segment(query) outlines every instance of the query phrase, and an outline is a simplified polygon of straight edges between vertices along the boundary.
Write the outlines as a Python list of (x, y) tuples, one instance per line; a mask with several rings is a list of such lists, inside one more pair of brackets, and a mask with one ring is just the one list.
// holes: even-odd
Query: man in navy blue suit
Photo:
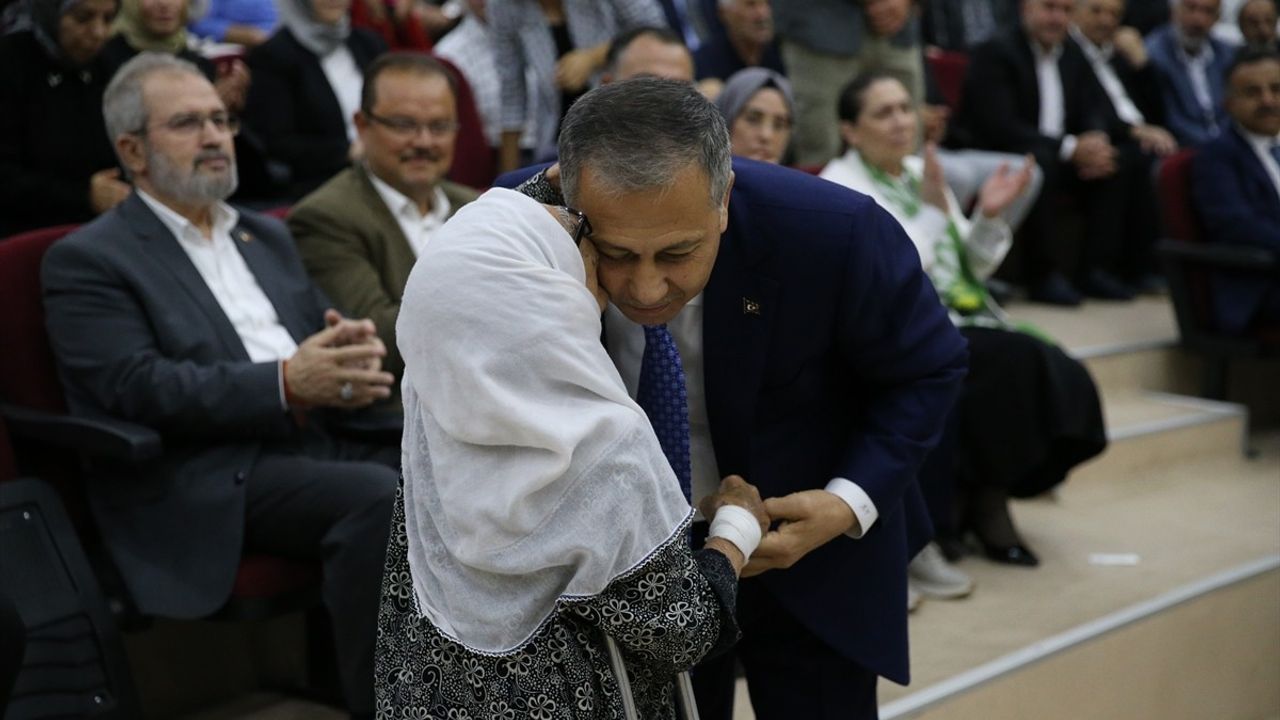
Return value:
[[(915, 249), (894, 220), (865, 196), (794, 171), (730, 157), (727, 130), (716, 110), (688, 83), (643, 78), (601, 87), (577, 101), (562, 124), (559, 167), (537, 175), (521, 187), (542, 202), (567, 202), (585, 214), (588, 241), (598, 256), (598, 282), (611, 300), (605, 320), (607, 346), (630, 393), (645, 395), (652, 337), (669, 337), (678, 349), (688, 433), (685, 449), (695, 503), (729, 474), (740, 474), (758, 487), (775, 522), (744, 572), (737, 611), (744, 634), (735, 654), (746, 670), (752, 702), (758, 718), (875, 718), (877, 675), (907, 683), (906, 565), (932, 532), (914, 475), (939, 435), (966, 368), (967, 351), (921, 268)], [(735, 660), (731, 655), (698, 667), (693, 675), (703, 718), (731, 719)]]
[[(1243, 50), (1228, 69), (1225, 107), (1233, 123), (1216, 139), (1200, 148), (1191, 169), (1193, 200), (1211, 242), (1264, 248), (1280, 255), (1280, 54), (1265, 50)], [(1280, 278), (1221, 272), (1211, 278), (1215, 319), (1220, 330), (1238, 335), (1263, 326), (1280, 326)]]

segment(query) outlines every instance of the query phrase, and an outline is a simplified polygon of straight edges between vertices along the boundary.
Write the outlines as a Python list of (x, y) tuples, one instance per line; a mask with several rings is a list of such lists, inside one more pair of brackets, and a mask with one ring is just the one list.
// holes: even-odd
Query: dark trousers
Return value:
[(734, 650), (695, 667), (692, 678), (701, 720), (732, 720), (736, 663), (740, 662), (745, 670), (752, 707), (758, 720), (875, 720), (878, 716), (876, 693), (877, 676), (838, 654), (802, 625), (758, 583), (748, 580), (740, 586), (737, 615), (744, 635)]
[(332, 623), (343, 694), (352, 713), (371, 714), (374, 709), (373, 686), (373, 656), (383, 568), (393, 502), (398, 482), (399, 450), (342, 441), (312, 430), (294, 443), (265, 449), (254, 467), (247, 483), (245, 549), (300, 559), (313, 559), (323, 561), (322, 597)]

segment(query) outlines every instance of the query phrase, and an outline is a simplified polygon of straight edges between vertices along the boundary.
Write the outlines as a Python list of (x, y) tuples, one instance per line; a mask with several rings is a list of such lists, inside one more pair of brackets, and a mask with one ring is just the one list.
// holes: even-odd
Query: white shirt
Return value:
[(450, 203), (442, 189), (438, 186), (434, 189), (431, 210), (424, 215), (420, 210), (416, 201), (409, 198), (379, 178), (370, 170), (365, 169), (374, 186), (400, 227), (415, 256), (420, 256), (431, 235), (437, 231), (448, 218), (452, 208)]
[[(212, 233), (207, 239), (194, 224), (142, 190), (138, 190), (139, 196), (173, 235), (189, 258), (238, 335), (252, 362), (278, 362), (292, 356), (297, 351), (297, 343), (280, 321), (275, 308), (264, 292), (236, 246), (231, 233), (238, 221), (238, 213), (226, 203), (217, 203), (212, 210)], [(282, 377), (280, 387), (282, 407), (286, 407)]]
[[(680, 353), (685, 376), (690, 428), (690, 450), (693, 506), (701, 499), (716, 492), (721, 482), (713, 447), (706, 407), (702, 336), (703, 320), (703, 297), (699, 293), (666, 325)], [(613, 304), (606, 308), (605, 322), (608, 350), (621, 375), (629, 395), (633, 398), (637, 395), (645, 342), (643, 328), (625, 317)], [(847, 533), (858, 539), (870, 529), (878, 517), (878, 510), (866, 492), (855, 483), (843, 478), (834, 478), (824, 488), (848, 503), (858, 520), (857, 534)]]
[(1257, 135), (1239, 127), (1242, 136), (1247, 140), (1269, 176), (1278, 195), (1280, 195), (1280, 167), (1271, 152), (1272, 148), (1280, 144), (1280, 136), (1269, 136)]
[(1036, 68), (1039, 102), (1039, 132), (1048, 137), (1062, 139), (1059, 155), (1062, 160), (1068, 160), (1074, 152), (1077, 140), (1074, 135), (1064, 136), (1065, 128), (1065, 96), (1058, 63), (1063, 51), (1061, 44), (1047, 51), (1034, 42), (1031, 46)]
[(1101, 48), (1091, 42), (1074, 24), (1069, 31), (1085, 53), (1100, 84), (1108, 96), (1119, 118), (1128, 125), (1137, 126), (1145, 124), (1145, 117), (1130, 97), (1122, 82), (1110, 63), (1115, 51), (1114, 45), (1109, 44)]
[(1208, 68), (1215, 58), (1215, 54), (1211, 43), (1206, 40), (1202, 45), (1199, 53), (1193, 56), (1188, 53), (1184, 45), (1180, 42), (1175, 44), (1179, 58), (1187, 68), (1188, 76), (1197, 102), (1208, 116), (1212, 117), (1214, 113), (1214, 103), (1207, 73)]
[(356, 131), (354, 124), (354, 115), (360, 106), (360, 99), (363, 82), (363, 74), (356, 64), (355, 60), (349, 48), (344, 43), (320, 59), (321, 67), (333, 91), (342, 112), (347, 134), (349, 141), (355, 141)]

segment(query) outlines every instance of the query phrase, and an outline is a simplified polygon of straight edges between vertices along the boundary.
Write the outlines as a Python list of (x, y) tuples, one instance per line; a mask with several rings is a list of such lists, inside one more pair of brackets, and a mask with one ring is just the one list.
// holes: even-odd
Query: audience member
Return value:
[(977, 147), (1000, 151), (1033, 154), (1045, 177), (1045, 187), (1023, 225), (1023, 276), (1033, 300), (1071, 307), (1082, 302), (1077, 286), (1067, 279), (1052, 247), (1059, 209), (1054, 202), (1055, 196), (1065, 191), (1078, 200), (1085, 214), (1086, 228), (1077, 279), (1080, 290), (1091, 296), (1106, 299), (1129, 299), (1133, 291), (1114, 276), (1125, 246), (1126, 191), (1137, 169), (1124, 164), (1110, 135), (1123, 136), (1123, 130), (1113, 125), (1107, 101), (1081, 49), (1067, 38), (1073, 0), (1023, 0), (1022, 24), (1004, 32), (974, 50), (965, 87), (965, 97), (957, 121)]
[[(905, 561), (925, 543), (928, 525), (914, 470), (937, 438), (963, 373), (964, 351), (900, 226), (866, 198), (799, 172), (737, 158), (730, 169), (709, 159), (728, 156), (728, 133), (717, 113), (684, 84), (639, 78), (598, 88), (572, 109), (561, 138), (563, 198), (541, 172), (521, 188), (546, 203), (569, 203), (586, 214), (600, 259), (598, 275), (612, 302), (606, 312), (608, 345), (630, 394), (647, 385), (642, 364), (676, 362), (677, 385), (688, 384), (666, 428), (688, 411), (683, 451), (672, 430), (669, 457), (680, 458), (696, 501), (730, 472), (754, 478), (779, 529), (767, 534), (745, 574), (762, 576), (742, 583), (737, 606), (744, 637), (732, 652), (697, 667), (692, 677), (703, 719), (732, 718), (737, 660), (744, 668), (757, 718), (876, 717), (876, 675), (904, 683), (907, 669)], [(695, 524), (695, 547), (706, 527)]]
[(118, 204), (129, 194), (129, 185), (121, 178), (102, 119), (101, 98), (110, 74), (101, 53), (117, 8), (117, 0), (31, 0), (25, 4), (27, 30), (0, 37), (0, 94), (0, 184), (0, 238), (33, 228), (86, 221)]
[[(1107, 443), (1097, 390), (1084, 367), (1053, 345), (1018, 330), (987, 293), (982, 282), (999, 266), (1012, 244), (1012, 231), (1002, 218), (1009, 205), (1030, 186), (1033, 159), (1029, 154), (1018, 169), (1003, 166), (983, 184), (974, 214), (968, 219), (946, 183), (933, 145), (926, 147), (923, 158), (913, 156), (917, 119), (912, 101), (904, 85), (886, 74), (863, 74), (843, 91), (839, 107), (841, 134), (850, 149), (825, 167), (820, 176), (869, 195), (896, 218), (917, 248), (923, 267), (970, 344), (970, 366), (952, 430), (959, 434), (956, 463), (965, 527), (974, 532), (988, 557), (1003, 564), (1034, 565), (1039, 561), (1020, 538), (1008, 512), (1008, 497), (1039, 494), (1062, 482), (1070, 468), (1101, 452)], [(946, 563), (936, 548), (923, 553), (911, 566), (911, 575), (925, 595), (953, 597), (966, 595), (973, 585)]]
[(1223, 104), (1225, 68), (1230, 64), (1233, 52), (1230, 46), (1212, 37), (1209, 33), (1219, 18), (1220, 0), (1172, 0), (1172, 22), (1152, 32), (1146, 39), (1146, 47), (1152, 64), (1155, 68), (1163, 101), (1166, 126), (1182, 146), (1197, 146), (1215, 137), (1227, 121)]
[(250, 79), (249, 73), (243, 62), (234, 60), (219, 67), (188, 47), (187, 23), (191, 4), (189, 0), (121, 0), (122, 4), (115, 22), (116, 36), (108, 41), (102, 52), (112, 75), (126, 62), (142, 51), (169, 53), (194, 64), (213, 82), (220, 97), (230, 110), (237, 112), (243, 108)]
[(731, 75), (715, 102), (730, 130), (731, 150), (734, 155), (774, 164), (781, 164), (788, 148), (794, 116), (794, 102), (790, 84), (786, 78), (767, 68), (748, 68)]
[(666, 28), (641, 27), (622, 32), (612, 40), (601, 76), (601, 84), (625, 80), (643, 75), (690, 82), (694, 81), (694, 62), (689, 50), (678, 35)]
[[(486, 142), (493, 148), (499, 148), (501, 141), (501, 91), (491, 30), (487, 22), (486, 0), (467, 0), (464, 16), (460, 23), (436, 44), (433, 54), (454, 64), (470, 86), (483, 123)], [(534, 140), (531, 130), (527, 127), (519, 141), (520, 152), (531, 152)], [(532, 78), (526, 78), (526, 90), (531, 91), (533, 87)]]
[(1237, 18), (1240, 31), (1246, 45), (1253, 49), (1268, 49), (1274, 51), (1278, 50), (1277, 37), (1277, 9), (1275, 0), (1247, 0), (1240, 8)]
[(351, 0), (284, 0), (279, 4), (283, 25), (267, 42), (254, 49), (247, 58), (254, 75), (245, 110), (245, 122), (261, 136), (268, 156), (289, 168), (288, 196), (295, 199), (307, 194), (349, 165), (351, 159), (361, 156), (353, 117), (359, 108), (363, 70), (386, 49), (382, 40), (370, 31), (351, 27), (347, 15)]
[(833, 112), (841, 87), (862, 71), (882, 69), (899, 76), (918, 100), (924, 97), (923, 60), (920, 48), (919, 25), (912, 0), (863, 0), (857, 3), (846, 0), (785, 0), (774, 8), (783, 59), (793, 82), (796, 102), (796, 161), (804, 166), (824, 163), (837, 155), (840, 149), (839, 133)]
[(718, 16), (722, 27), (693, 53), (697, 80), (712, 78), (724, 81), (738, 71), (748, 67), (764, 67), (785, 76), (785, 71), (775, 40), (772, 11), (769, 0), (718, 0)]
[(323, 598), (333, 623), (343, 693), (352, 712), (372, 714), (372, 657), (382, 562), (397, 479), (398, 449), (357, 445), (326, 432), (344, 413), (388, 396), (393, 377), (379, 368), (384, 350), (370, 321), (342, 319), (307, 278), (285, 227), (273, 219), (224, 204), (237, 182), (232, 138), (238, 123), (196, 67), (165, 54), (145, 53), (124, 65), (104, 93), (104, 115), (119, 158), (134, 180), (136, 193), (107, 214), (53, 245), (41, 269), (48, 330), (70, 409), (77, 415), (112, 417), (153, 427), (167, 440), (164, 458), (152, 467), (85, 487), (99, 528), (136, 605), (144, 613), (187, 619), (215, 612), (229, 596), (242, 550), (323, 561)]
[(1017, 24), (1020, 20), (1018, 6), (1019, 0), (922, 0), (920, 4), (922, 37), (925, 44), (954, 52), (966, 52), (991, 38), (1003, 29)]
[(188, 29), (194, 35), (217, 42), (237, 44), (249, 48), (256, 47), (267, 40), (276, 27), (278, 15), (273, 0), (207, 0), (207, 8), (202, 16), (189, 24)]
[(674, 32), (691, 51), (695, 51), (701, 46), (704, 36), (709, 34), (706, 27), (708, 23), (700, 11), (699, 3), (707, 0), (657, 0), (666, 21), (665, 26)]
[[(502, 132), (499, 163), (500, 172), (510, 171), (529, 161), (554, 156), (561, 117), (574, 100), (582, 94), (605, 63), (611, 39), (621, 31), (640, 26), (660, 26), (664, 24), (663, 13), (655, 0), (488, 0), (487, 14), (492, 31), (502, 95)], [(532, 158), (520, 158), (519, 141), (526, 128), (531, 128), (536, 139)], [(530, 105), (526, 75), (529, 70), (535, 79), (533, 91), (534, 101)]]
[[(372, 319), (388, 352), (382, 365), (399, 380), (404, 366), (395, 341), (395, 326), (408, 274), (427, 244), (458, 208), (476, 198), (474, 190), (444, 180), (452, 165), (458, 123), (452, 75), (438, 61), (421, 54), (391, 53), (374, 60), (365, 73), (361, 105), (355, 119), (365, 160), (343, 171), (300, 202), (289, 215), (288, 223), (310, 276), (344, 312)], [(400, 413), (399, 397), (394, 393), (387, 409)]]
[(438, 5), (418, 0), (352, 0), (350, 11), (351, 27), (367, 29), (380, 36), (390, 50), (403, 50), (423, 52), (432, 52), (434, 45), (433, 37), (456, 25), (456, 20), (446, 17)]
[[(1231, 122), (1218, 138), (1202, 147), (1192, 163), (1192, 197), (1210, 242), (1267, 249), (1280, 256), (1280, 57), (1270, 50), (1242, 50), (1227, 72), (1226, 109)], [(1261, 327), (1280, 328), (1280, 279), (1219, 270), (1211, 278), (1212, 306), (1217, 328), (1231, 334), (1246, 334)]]
[(1153, 68), (1141, 38), (1134, 29), (1120, 27), (1125, 0), (1078, 0), (1070, 35), (1084, 53), (1109, 105), (1112, 125), (1127, 132), (1127, 137), (1117, 138), (1116, 147), (1121, 156), (1120, 167), (1128, 168), (1127, 209), (1123, 218), (1125, 243), (1119, 267), (1126, 280), (1141, 290), (1158, 290), (1164, 286), (1163, 278), (1156, 272), (1152, 250), (1157, 237), (1159, 221), (1152, 176), (1156, 162), (1178, 150), (1177, 140), (1162, 125), (1163, 109)]

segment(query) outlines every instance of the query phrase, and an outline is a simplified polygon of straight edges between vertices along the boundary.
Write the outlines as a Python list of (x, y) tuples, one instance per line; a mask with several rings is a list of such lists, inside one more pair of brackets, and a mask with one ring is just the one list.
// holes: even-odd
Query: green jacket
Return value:
[[(364, 167), (357, 165), (344, 170), (295, 205), (288, 216), (287, 222), (309, 274), (344, 314), (351, 317), (372, 319), (388, 351), (382, 366), (398, 379), (393, 398), (398, 406), (398, 386), (404, 367), (395, 339), (395, 326), (405, 285), (416, 258), (398, 223), (372, 183)], [(472, 189), (446, 181), (440, 185), (454, 212), (479, 195)]]

